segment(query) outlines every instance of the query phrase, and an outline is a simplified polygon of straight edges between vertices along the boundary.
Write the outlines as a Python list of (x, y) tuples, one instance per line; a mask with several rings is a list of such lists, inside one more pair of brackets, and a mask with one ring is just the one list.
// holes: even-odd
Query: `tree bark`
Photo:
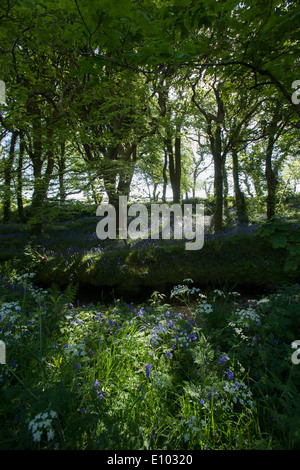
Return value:
[(214, 193), (215, 201), (216, 207), (215, 205), (214, 224), (214, 232), (218, 232), (222, 231), (223, 225), (223, 184), (222, 165), (219, 160), (215, 158), (214, 161)]
[(212, 133), (211, 124), (209, 122), (208, 130), (208, 134), (210, 138), (212, 152), (214, 164), (214, 195), (216, 203), (215, 209), (214, 220), (214, 231), (218, 232), (222, 231), (223, 225), (223, 173), (224, 159), (222, 155), (221, 149), (222, 145), (221, 138), (221, 129), (220, 125), (217, 125), (216, 130), (214, 134)]
[(65, 154), (65, 142), (62, 142), (60, 146), (60, 153), (58, 161), (59, 179), (59, 198), (60, 204), (64, 203), (66, 199), (66, 193), (64, 179), (64, 174), (66, 165)]
[[(221, 125), (223, 124), (225, 115), (223, 102), (218, 89), (214, 85), (213, 88), (217, 105), (217, 111), (214, 115), (202, 108), (197, 101), (196, 98), (195, 86), (193, 86), (193, 90), (192, 101), (204, 117), (207, 123), (207, 134), (210, 144), (214, 165), (214, 195), (216, 203), (214, 218), (214, 231), (218, 232), (222, 231), (223, 225), (223, 168), (225, 167), (226, 151), (225, 149), (222, 153), (222, 140)], [(214, 121), (215, 129), (212, 128), (212, 121)]]
[(24, 136), (20, 135), (19, 155), (17, 171), (17, 200), (18, 212), (19, 218), (21, 222), (25, 222), (25, 219), (23, 203), (23, 182), (22, 175), (23, 167), (23, 163), (25, 147)]
[(235, 196), (238, 224), (248, 224), (249, 219), (248, 218), (246, 203), (245, 197), (240, 187), (239, 178), (238, 154), (236, 147), (233, 147), (232, 150), (233, 173), (234, 190)]
[(226, 218), (230, 218), (230, 216), (228, 208), (228, 194), (229, 190), (228, 185), (228, 178), (225, 165), (225, 161), (223, 161), (222, 169), (223, 183), (223, 207)]
[(171, 132), (167, 132), (167, 136), (165, 140), (165, 144), (167, 152), (168, 158), (169, 168), (170, 182), (172, 190), (173, 196), (173, 203), (180, 203), (181, 197), (181, 143), (180, 130), (179, 126), (176, 130), (176, 134), (174, 144), (174, 150), (173, 147), (172, 137), (170, 133)]
[(109, 203), (115, 208), (116, 214), (116, 229), (118, 233), (120, 227), (119, 212), (119, 196), (125, 196), (129, 197), (132, 178), (134, 173), (135, 165), (137, 158), (137, 144), (129, 144), (127, 145), (120, 145), (117, 147), (111, 148), (104, 154), (105, 158), (111, 161), (113, 165), (111, 169), (107, 169), (103, 174), (104, 185), (109, 199)]
[(162, 174), (163, 176), (163, 187), (162, 198), (162, 202), (165, 203), (166, 201), (166, 195), (168, 180), (167, 175), (168, 157), (167, 151), (165, 147), (164, 152), (164, 162)]
[(18, 131), (13, 131), (11, 138), (8, 158), (6, 159), (4, 169), (4, 192), (3, 215), (3, 222), (8, 224), (11, 214), (11, 189), (12, 173), (12, 169), (15, 157), (15, 149), (16, 143), (18, 136)]
[(272, 160), (272, 156), (276, 138), (276, 134), (279, 117), (279, 102), (277, 102), (271, 122), (269, 126), (268, 133), (268, 140), (266, 152), (265, 167), (265, 173), (267, 184), (267, 218), (268, 220), (275, 216), (276, 210), (276, 193), (278, 182), (278, 173), (277, 168), (273, 168)]
[(52, 141), (53, 134), (53, 130), (50, 128), (47, 129), (47, 166), (44, 174), (42, 174), (43, 159), (42, 158), (42, 151), (41, 134), (38, 135), (36, 131), (41, 130), (39, 122), (34, 130), (33, 152), (31, 156), (34, 168), (34, 190), (32, 198), (31, 211), (31, 220), (30, 235), (38, 235), (42, 233), (43, 223), (43, 208), (45, 199), (47, 195), (49, 184), (54, 167), (53, 140)]

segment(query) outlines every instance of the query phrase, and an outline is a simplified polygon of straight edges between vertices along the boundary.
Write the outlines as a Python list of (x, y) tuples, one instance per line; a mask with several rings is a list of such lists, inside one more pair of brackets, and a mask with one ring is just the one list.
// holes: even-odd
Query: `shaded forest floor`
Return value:
[(173, 286), (180, 283), (186, 278), (192, 278), (196, 286), (206, 290), (220, 288), (227, 290), (238, 289), (248, 294), (253, 292), (264, 293), (280, 285), (299, 281), (298, 249), (300, 236), (298, 202), (296, 201), (276, 220), (265, 225), (264, 217), (255, 215), (246, 226), (234, 226), (234, 219), (227, 220), (223, 232), (214, 234), (211, 225), (211, 217), (207, 209), (205, 217), (205, 227), (204, 246), (201, 250), (188, 251), (185, 246), (186, 240), (153, 240), (149, 239), (127, 240), (100, 240), (95, 233), (99, 217), (95, 217), (95, 207), (82, 204), (68, 204), (62, 207), (50, 204), (45, 214), (46, 222), (42, 236), (29, 237), (29, 223), (22, 224), (15, 222), (0, 225), (0, 262), (19, 272), (33, 271), (36, 275), (35, 282), (45, 286), (54, 283), (65, 288), (69, 283), (78, 284), (82, 295), (86, 292), (93, 296), (105, 296), (112, 293), (129, 299), (133, 294), (140, 301), (155, 290), (167, 294)]
[(281, 218), (266, 224), (254, 223), (246, 227), (228, 227), (223, 233), (213, 234), (207, 226), (204, 247), (196, 252), (185, 251), (184, 240), (138, 240), (127, 245), (120, 241), (100, 241), (95, 232), (98, 219), (92, 215), (75, 213), (49, 223), (40, 237), (29, 238), (29, 225), (13, 223), (0, 226), (1, 249), (0, 316), (0, 333), (6, 344), (7, 360), (0, 370), (0, 412), (1, 418), (0, 449), (173, 449), (299, 449), (300, 372), (297, 353), (290, 347), (299, 337), (299, 226), (297, 218)]

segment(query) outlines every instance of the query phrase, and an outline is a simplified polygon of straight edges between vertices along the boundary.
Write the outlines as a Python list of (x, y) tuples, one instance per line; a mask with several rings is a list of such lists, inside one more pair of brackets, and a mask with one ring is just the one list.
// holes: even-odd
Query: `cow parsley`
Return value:
[(251, 320), (257, 322), (259, 322), (259, 316), (253, 308), (249, 307), (245, 309), (237, 309), (235, 312), (235, 313), (242, 321), (245, 320)]
[(48, 412), (39, 413), (29, 422), (28, 428), (31, 432), (33, 437), (33, 442), (40, 442), (43, 434), (46, 433), (47, 439), (48, 442), (53, 440), (55, 432), (52, 426), (53, 420), (57, 417), (57, 413), (52, 410)]

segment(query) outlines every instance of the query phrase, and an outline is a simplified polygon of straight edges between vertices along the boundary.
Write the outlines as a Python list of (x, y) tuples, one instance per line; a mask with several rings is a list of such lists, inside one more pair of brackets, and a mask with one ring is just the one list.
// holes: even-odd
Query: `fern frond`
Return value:
[(75, 300), (77, 296), (79, 289), (79, 285), (77, 282), (76, 284), (70, 283), (65, 289), (63, 293), (63, 298), (65, 303), (68, 304), (73, 303)]

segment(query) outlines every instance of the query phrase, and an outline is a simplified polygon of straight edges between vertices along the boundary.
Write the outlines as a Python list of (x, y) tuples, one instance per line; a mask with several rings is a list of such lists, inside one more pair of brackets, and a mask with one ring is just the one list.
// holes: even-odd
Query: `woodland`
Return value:
[[(0, 337), (5, 353), (0, 360), (0, 449), (94, 450), (276, 450), (300, 448), (300, 283), (300, 163), (299, 152), (300, 80), (299, 57), (300, 9), (298, 1), (254, 0), (0, 0)], [(106, 203), (120, 210), (120, 196), (127, 196), (129, 209), (133, 204), (193, 207), (193, 224), (197, 222), (197, 204), (204, 207), (204, 247), (194, 251), (185, 250), (185, 240), (144, 237), (133, 239), (98, 239), (96, 232), (99, 205)]]

